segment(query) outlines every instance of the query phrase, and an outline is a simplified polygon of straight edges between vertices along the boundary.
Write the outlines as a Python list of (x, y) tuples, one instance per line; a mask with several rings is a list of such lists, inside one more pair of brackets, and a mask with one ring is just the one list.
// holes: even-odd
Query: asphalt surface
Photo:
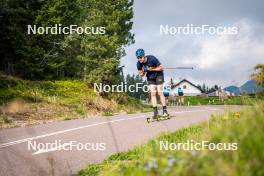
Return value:
[(199, 122), (208, 120), (211, 114), (221, 114), (226, 110), (236, 110), (241, 108), (238, 106), (191, 106), (189, 107), (177, 107), (169, 108), (169, 113), (175, 117), (168, 120), (150, 123), (146, 123), (146, 118), (152, 115), (152, 113), (125, 114), (108, 117), (97, 117), (67, 121), (55, 122), (48, 124), (17, 128), (0, 130), (0, 175), (24, 175), (75, 175), (81, 169), (92, 163), (98, 163), (104, 160), (111, 154), (122, 151), (126, 151), (137, 145), (144, 144), (150, 139), (157, 137), (162, 132), (173, 132), (180, 128), (186, 127)]

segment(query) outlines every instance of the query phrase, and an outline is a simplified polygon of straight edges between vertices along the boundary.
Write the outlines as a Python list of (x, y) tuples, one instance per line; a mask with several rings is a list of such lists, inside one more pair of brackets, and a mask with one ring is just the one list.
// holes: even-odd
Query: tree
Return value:
[(98, 83), (103, 80), (112, 83), (116, 76), (120, 75), (120, 71), (119, 67), (120, 63), (120, 58), (125, 55), (124, 51), (123, 46), (128, 45), (134, 42), (133, 36), (130, 32), (133, 24), (131, 20), (133, 16), (132, 6), (134, 1), (124, 0), (116, 0), (118, 1), (106, 0), (103, 1), (91, 0), (92, 1), (80, 0), (81, 7), (88, 7), (83, 9), (82, 8), (82, 12), (84, 20), (82, 20), (81, 26), (104, 26), (106, 30), (105, 35), (85, 35), (80, 39), (81, 43), (81, 47), (82, 53), (78, 57), (83, 64), (83, 75), (83, 79), (84, 79), (91, 83), (97, 82)]
[[(135, 76), (134, 74), (132, 75), (128, 74), (126, 77), (127, 86), (131, 86), (132, 85), (136, 86), (137, 82), (138, 83), (142, 84), (139, 86), (144, 87), (142, 86), (147, 85), (147, 82), (146, 81), (142, 81), (144, 80), (138, 75)], [(140, 89), (136, 92), (128, 92), (129, 95), (135, 97), (139, 99), (146, 99), (148, 96), (148, 92), (144, 92), (144, 90), (142, 89)]]
[(61, 47), (62, 42), (64, 41), (65, 35), (39, 34), (28, 34), (28, 25), (39, 27), (47, 27), (54, 26), (54, 24), (61, 24), (68, 25), (76, 22), (80, 12), (76, 0), (54, 0), (50, 1), (36, 0), (4, 0), (1, 12), (1, 16), (0, 20), (3, 25), (0, 29), (1, 41), (0, 53), (2, 57), (0, 69), (9, 75), (13, 75), (28, 79), (50, 79), (57, 78), (64, 75), (63, 68), (67, 62), (68, 54)]
[(218, 85), (214, 85), (213, 89), (214, 88), (216, 90), (220, 89), (219, 88), (219, 86)]
[(254, 69), (255, 71), (251, 76), (252, 79), (256, 80), (258, 86), (260, 86), (264, 87), (264, 64), (259, 64), (255, 66)]
[[(38, 10), (44, 5), (44, 1), (38, 0), (14, 0), (10, 1), (6, 0), (2, 0), (1, 2), (0, 17), (1, 15), (0, 21), (1, 25), (0, 32), (0, 53), (1, 57), (0, 70), (9, 75), (14, 75), (24, 77), (25, 74), (31, 77), (30, 70), (41, 71), (41, 68), (37, 68), (35, 63), (33, 59), (40, 55), (44, 52), (38, 45), (38, 41), (27, 34), (26, 29), (26, 24), (32, 24), (34, 18), (37, 14)], [(26, 67), (31, 64), (30, 68)]]
[[(92, 83), (105, 81), (111, 83), (122, 80), (122, 67), (120, 67), (120, 58), (125, 55), (124, 46), (128, 45), (134, 42), (134, 36), (130, 31), (132, 27), (133, 9), (132, 10), (133, 1), (127, 0), (119, 0), (115, 1), (107, 0), (88, 0), (51, 0), (47, 1), (39, 0), (1, 0), (0, 21), (2, 25), (0, 29), (1, 42), (0, 40), (0, 51), (1, 57), (0, 70), (9, 75), (13, 75), (28, 79), (58, 79), (66, 77), (77, 78), (81, 78)], [(76, 25), (84, 28), (87, 27), (105, 27), (105, 32), (103, 35), (89, 34), (80, 35), (76, 34), (69, 35), (37, 34), (27, 35), (27, 25), (35, 25), (38, 27), (51, 27), (56, 24), (62, 24), (62, 26)]]
[(205, 94), (206, 92), (206, 86), (204, 82), (202, 86), (202, 90)]

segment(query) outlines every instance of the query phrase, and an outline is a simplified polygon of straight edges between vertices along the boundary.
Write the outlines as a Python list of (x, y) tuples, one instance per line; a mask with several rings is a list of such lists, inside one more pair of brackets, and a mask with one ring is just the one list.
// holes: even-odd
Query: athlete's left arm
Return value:
[(164, 69), (162, 64), (161, 64), (156, 67), (151, 67), (150, 66), (149, 71), (163, 71), (163, 69)]

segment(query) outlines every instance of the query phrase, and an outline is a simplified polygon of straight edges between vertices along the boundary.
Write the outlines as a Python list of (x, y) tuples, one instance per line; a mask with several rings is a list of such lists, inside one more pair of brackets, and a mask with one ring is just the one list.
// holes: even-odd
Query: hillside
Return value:
[(126, 113), (131, 113), (146, 110), (147, 106), (142, 105), (139, 100), (122, 93), (112, 93), (103, 98), (99, 96), (97, 92), (87, 86), (85, 82), (74, 80), (41, 81), (33, 81), (23, 80), (9, 76), (1, 75), (0, 98), (0, 118), (1, 128), (21, 126), (51, 122), (57, 120), (68, 120), (93, 116), (97, 114), (106, 115), (106, 116), (121, 112)]
[(235, 95), (239, 95), (240, 93), (239, 87), (231, 85), (232, 86), (229, 86), (223, 89), (225, 90), (235, 94)]
[(257, 91), (264, 90), (264, 88), (259, 86), (258, 87), (255, 80), (250, 80), (248, 81), (241, 86), (240, 89), (242, 93), (250, 94), (252, 93), (256, 93)]
[(239, 87), (235, 86), (232, 85), (225, 88), (224, 89), (224, 90), (234, 93), (236, 95), (238, 95), (242, 93), (243, 94), (253, 94), (257, 92), (257, 91), (264, 90), (264, 88), (260, 86), (257, 86), (257, 84), (255, 80), (248, 80), (248, 81), (243, 84), (243, 85)]

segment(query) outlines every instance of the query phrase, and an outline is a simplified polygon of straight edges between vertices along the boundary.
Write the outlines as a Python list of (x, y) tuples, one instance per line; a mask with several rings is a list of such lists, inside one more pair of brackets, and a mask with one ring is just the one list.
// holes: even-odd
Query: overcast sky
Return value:
[[(126, 48), (127, 55), (121, 59), (121, 64), (125, 66), (124, 73), (137, 74), (135, 52), (137, 48), (142, 48), (149, 54), (156, 56), (165, 67), (188, 66), (193, 66), (195, 70), (165, 70), (165, 80), (168, 82), (172, 77), (176, 82), (181, 79), (185, 78), (197, 85), (204, 83), (209, 86), (216, 84), (224, 87), (230, 85), (235, 85), (239, 86), (249, 79), (249, 76), (252, 72), (254, 66), (258, 63), (264, 63), (264, 14), (263, 9), (264, 5), (264, 1), (260, 0), (239, 0), (235, 1), (227, 0), (159, 0), (144, 0), (146, 1), (135, 0), (134, 5), (134, 23), (132, 32), (135, 34), (135, 43)], [(207, 34), (201, 35), (182, 35), (184, 34), (168, 35), (160, 34), (160, 25), (179, 26), (185, 26), (192, 23), (195, 26), (208, 25), (213, 26), (234, 27), (238, 27), (238, 34), (234, 35), (211, 35)]]

